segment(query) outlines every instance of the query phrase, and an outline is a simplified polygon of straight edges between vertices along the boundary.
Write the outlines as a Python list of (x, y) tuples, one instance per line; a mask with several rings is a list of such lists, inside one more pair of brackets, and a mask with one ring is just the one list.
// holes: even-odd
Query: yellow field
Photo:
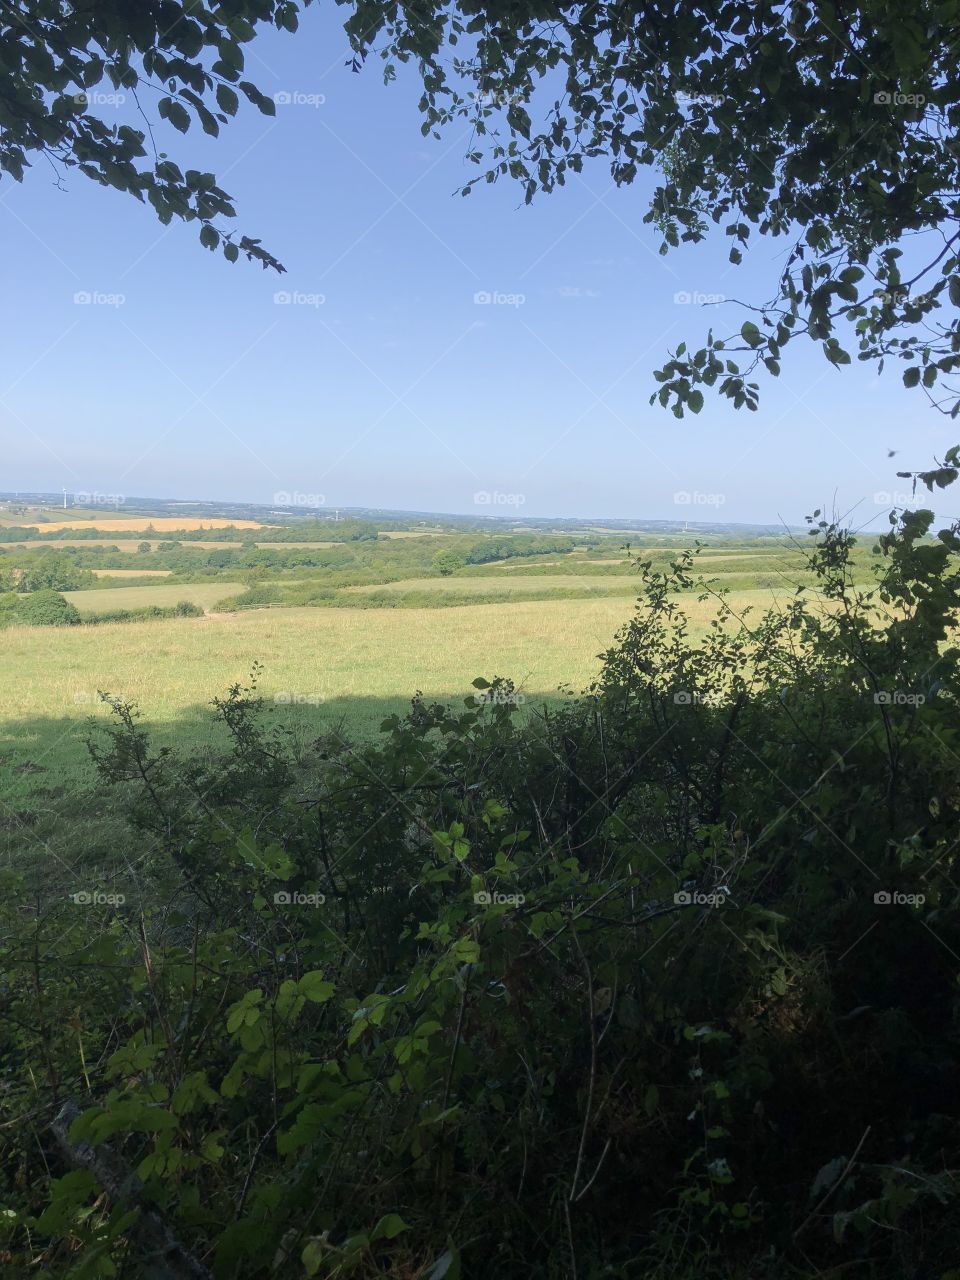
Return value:
[(207, 609), (244, 589), (240, 583), (215, 580), (210, 582), (195, 584), (170, 584), (82, 590), (63, 593), (83, 615), (152, 606), (169, 607), (186, 600)]
[(114, 519), (95, 516), (85, 520), (71, 520), (44, 522), (21, 521), (18, 527), (33, 527), (48, 532), (70, 529), (86, 529), (93, 528), (104, 531), (129, 531), (138, 532), (150, 525), (157, 531), (212, 529), (230, 527), (257, 529), (271, 527), (255, 521), (222, 519), (215, 518), (199, 519), (183, 517), (119, 517)]
[(148, 569), (138, 570), (134, 567), (129, 570), (125, 569), (93, 569), (92, 572), (99, 578), (113, 578), (150, 577), (154, 578), (170, 576), (173, 570), (152, 570)]

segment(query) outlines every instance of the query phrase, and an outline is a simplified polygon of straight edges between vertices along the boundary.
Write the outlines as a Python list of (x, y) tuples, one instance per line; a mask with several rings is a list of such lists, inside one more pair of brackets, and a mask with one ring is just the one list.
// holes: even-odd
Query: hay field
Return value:
[(48, 532), (73, 529), (96, 529), (104, 531), (122, 531), (139, 532), (150, 526), (157, 531), (197, 530), (202, 529), (219, 529), (231, 526), (246, 529), (259, 529), (269, 527), (259, 522), (238, 519), (171, 517), (157, 517), (137, 516), (113, 518), (94, 516), (87, 519), (44, 522), (32, 522), (26, 519), (20, 521), (17, 527), (31, 527)]
[(158, 578), (170, 576), (173, 571), (168, 569), (155, 570), (147, 569), (137, 570), (135, 566), (130, 569), (93, 569), (92, 572), (99, 578)]

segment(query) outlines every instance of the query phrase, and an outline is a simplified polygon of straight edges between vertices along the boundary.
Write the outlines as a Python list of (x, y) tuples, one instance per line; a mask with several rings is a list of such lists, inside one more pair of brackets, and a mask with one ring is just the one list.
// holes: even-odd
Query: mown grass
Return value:
[[(468, 696), (474, 676), (509, 676), (530, 699), (553, 695), (561, 685), (585, 687), (599, 670), (598, 657), (633, 611), (632, 597), (573, 601), (560, 600), (433, 609), (379, 610), (288, 608), (213, 615), (203, 618), (101, 624), (95, 628), (9, 628), (0, 651), (0, 784), (11, 793), (40, 789), (69, 777), (75, 785), (92, 785), (93, 775), (81, 742), (88, 717), (102, 718), (108, 713), (96, 700), (99, 689), (135, 702), (162, 741), (201, 744), (212, 733), (210, 699), (247, 677), (255, 660), (264, 664), (261, 691), (269, 701), (279, 694), (292, 695), (292, 701), (276, 703), (276, 712), (289, 727), (312, 734), (343, 721), (350, 732), (363, 735), (375, 731), (385, 715), (404, 709), (417, 689), (433, 700)], [(687, 605), (695, 635), (706, 630), (716, 605), (689, 597)], [(771, 593), (754, 590), (730, 596), (735, 609), (769, 604)], [(124, 589), (103, 592), (113, 600)]]
[(193, 584), (169, 584), (95, 588), (62, 593), (75, 605), (83, 616), (123, 609), (135, 609), (150, 606), (164, 607), (187, 601), (207, 609), (212, 608), (222, 600), (243, 589), (241, 583), (217, 580)]

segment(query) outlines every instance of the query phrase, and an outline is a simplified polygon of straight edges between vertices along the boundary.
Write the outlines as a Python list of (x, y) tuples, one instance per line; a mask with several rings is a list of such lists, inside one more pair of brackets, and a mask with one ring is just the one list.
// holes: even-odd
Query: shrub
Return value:
[[(80, 909), (20, 868), (4, 872), (0, 1041), (10, 1153), (0, 1165), (5, 1260), (12, 1274), (141, 1274), (162, 1237), (232, 1280), (270, 1276), (449, 1277), (773, 1280), (848, 1275), (867, 1280), (947, 1277), (960, 1252), (957, 991), (960, 762), (956, 749), (960, 661), (951, 630), (960, 600), (957, 529), (929, 540), (930, 513), (908, 513), (883, 543), (875, 592), (851, 581), (852, 536), (822, 521), (809, 559), (821, 587), (759, 617), (734, 618), (718, 596), (717, 625), (697, 648), (689, 643), (683, 596), (699, 584), (690, 553), (666, 573), (638, 563), (640, 601), (588, 694), (537, 716), (507, 680), (475, 680), (476, 693), (455, 710), (415, 698), (408, 715), (387, 717), (376, 742), (354, 745), (329, 732), (309, 756), (256, 698), (255, 680), (214, 704), (231, 746), (223, 756), (154, 750), (131, 705), (111, 698), (115, 723), (90, 747), (102, 781), (128, 796), (129, 820), (149, 858), (99, 881)], [(142, 1182), (137, 1216), (126, 1169)], [(101, 1149), (104, 1183), (88, 1153)]]
[(26, 596), (18, 608), (19, 619), (31, 625), (75, 625), (81, 621), (81, 617), (75, 606), (60, 593), (51, 589), (41, 589)]

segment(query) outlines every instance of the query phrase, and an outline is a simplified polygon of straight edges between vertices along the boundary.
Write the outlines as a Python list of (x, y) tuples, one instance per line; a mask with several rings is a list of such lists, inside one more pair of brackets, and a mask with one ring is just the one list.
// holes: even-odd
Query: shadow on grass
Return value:
[[(124, 787), (106, 787), (101, 783), (87, 745), (90, 740), (106, 745), (105, 728), (116, 722), (107, 704), (80, 705), (74, 715), (13, 720), (0, 723), (0, 863), (44, 858), (63, 859), (72, 864), (133, 854), (133, 836), (124, 820)], [(319, 738), (335, 731), (349, 741), (374, 740), (387, 716), (404, 716), (410, 709), (409, 697), (337, 697), (318, 703), (277, 702), (267, 695), (263, 702), (262, 723), (290, 731), (292, 745), (306, 748)], [(144, 715), (136, 723), (147, 735), (153, 752), (164, 746), (183, 757), (201, 751), (227, 751), (230, 737), (209, 703), (184, 707), (175, 719), (162, 720)], [(559, 693), (528, 695), (515, 714), (525, 716), (563, 705), (568, 699)], [(426, 700), (463, 708), (466, 695), (429, 696)]]

